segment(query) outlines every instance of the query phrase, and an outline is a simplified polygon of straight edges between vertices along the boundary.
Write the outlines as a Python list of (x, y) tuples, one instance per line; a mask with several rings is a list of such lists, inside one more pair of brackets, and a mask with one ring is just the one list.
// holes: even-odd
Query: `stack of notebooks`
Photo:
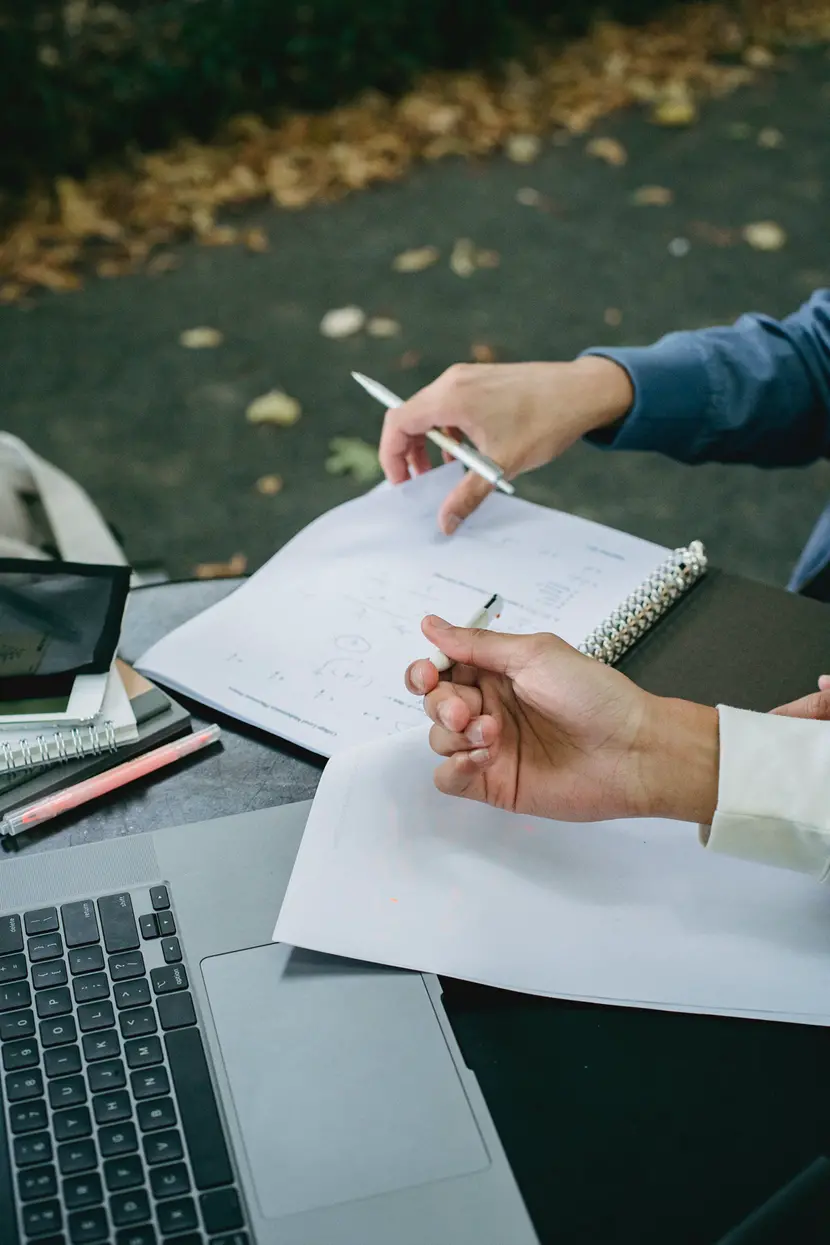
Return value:
[(69, 720), (64, 705), (58, 702), (0, 702), (0, 817), (144, 753), (161, 744), (191, 732), (190, 716), (179, 704), (118, 659), (104, 680), (99, 710), (86, 720)]

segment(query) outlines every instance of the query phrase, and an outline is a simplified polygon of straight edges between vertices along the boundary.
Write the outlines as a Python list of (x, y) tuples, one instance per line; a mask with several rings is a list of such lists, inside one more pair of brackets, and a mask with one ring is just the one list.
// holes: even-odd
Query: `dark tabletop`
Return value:
[[(711, 1245), (821, 1154), (830, 1154), (830, 1092), (824, 1070), (830, 1049), (825, 1029), (587, 1005), (527, 997), (444, 980), (446, 1006), (468, 1064), (477, 1075), (538, 1232), (545, 1245)], [(144, 784), (132, 786), (19, 844), (25, 852), (134, 833), (309, 798), (315, 790), (322, 763), (266, 735), (221, 718), (224, 744)], [(152, 586), (131, 594), (121, 652), (132, 661), (163, 635), (235, 588), (233, 580)], [(218, 719), (190, 707), (201, 721)]]

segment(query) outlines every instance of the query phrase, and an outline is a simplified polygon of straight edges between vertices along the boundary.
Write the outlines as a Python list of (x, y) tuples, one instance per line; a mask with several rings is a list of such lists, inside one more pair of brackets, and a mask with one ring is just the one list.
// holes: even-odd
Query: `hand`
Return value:
[(437, 789), (517, 812), (569, 821), (589, 821), (631, 816), (661, 816), (701, 822), (711, 822), (717, 800), (718, 762), (717, 710), (649, 695), (617, 671), (581, 654), (553, 635), (518, 636), (456, 628), (431, 616), (421, 627), (428, 640), (457, 663), (442, 681), (430, 660), (415, 661), (406, 672), (408, 689), (425, 695), (425, 710), (434, 723), (429, 736), (432, 749), (445, 759), (434, 774)]
[(770, 711), (777, 715), (804, 718), (818, 720), (830, 720), (830, 676), (822, 675), (818, 681), (819, 690), (797, 700)]
[[(431, 469), (424, 436), (431, 428), (445, 429), (459, 441), (464, 435), (482, 452), (495, 461), (510, 478), (549, 462), (589, 431), (613, 422), (630, 408), (634, 393), (628, 375), (620, 366), (602, 357), (586, 356), (569, 363), (532, 363), (497, 365), (458, 364), (450, 368), (401, 407), (386, 413), (378, 454), (386, 476), (393, 484), (407, 481), (410, 465), (417, 475)], [(439, 526), (448, 535), (481, 503), (492, 487), (474, 472), (470, 472), (445, 500), (439, 512)]]

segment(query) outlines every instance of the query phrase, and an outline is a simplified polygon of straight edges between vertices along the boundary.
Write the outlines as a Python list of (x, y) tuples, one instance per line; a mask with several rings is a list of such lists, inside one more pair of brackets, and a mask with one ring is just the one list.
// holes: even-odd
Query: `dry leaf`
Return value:
[(505, 146), (506, 154), (511, 161), (521, 164), (528, 164), (533, 162), (539, 155), (541, 148), (541, 140), (534, 134), (515, 134), (508, 138)]
[(707, 222), (696, 221), (691, 223), (691, 229), (697, 238), (719, 247), (733, 246), (740, 236), (735, 230), (713, 225)]
[(40, 286), (56, 293), (61, 293), (74, 291), (82, 288), (82, 283), (78, 275), (71, 271), (57, 267), (52, 267), (47, 262), (27, 264), (18, 269), (18, 274), (24, 283), (31, 285)]
[(691, 243), (686, 237), (676, 237), (670, 241), (667, 248), (670, 255), (677, 258), (685, 257), (691, 251)]
[(516, 201), (524, 206), (537, 207), (542, 204), (543, 197), (538, 190), (530, 187), (525, 187), (519, 189), (516, 193)]
[(475, 263), (477, 268), (491, 269), (499, 267), (501, 260), (500, 254), (493, 250), (485, 250), (476, 251), (475, 256)]
[(776, 251), (782, 248), (788, 239), (782, 227), (773, 221), (762, 221), (748, 224), (742, 229), (742, 234), (746, 242), (754, 249), (765, 251)]
[(11, 282), (0, 285), (0, 304), (11, 304), (20, 301), (23, 297), (25, 292), (24, 287), (17, 283)]
[(628, 158), (626, 150), (620, 142), (610, 137), (597, 137), (588, 142), (585, 150), (588, 155), (601, 160), (614, 167), (620, 167), (626, 164)]
[(96, 204), (86, 196), (78, 183), (70, 178), (58, 178), (56, 185), (61, 222), (68, 233), (77, 238), (99, 237), (115, 240), (121, 237), (123, 230), (116, 222), (102, 216)]
[(671, 189), (657, 185), (646, 185), (641, 187), (633, 193), (631, 200), (634, 205), (641, 206), (666, 206), (672, 204), (674, 196)]
[(382, 475), (376, 448), (358, 438), (336, 437), (330, 441), (329, 448), (331, 452), (325, 463), (325, 470), (332, 475), (350, 474), (358, 483), (365, 484), (372, 483)]
[(403, 273), (410, 273), (422, 271), (436, 263), (440, 256), (438, 249), (433, 246), (430, 245), (408, 250), (395, 257), (392, 265), (394, 270)]
[(366, 321), (365, 313), (358, 307), (352, 306), (345, 307), (331, 310), (324, 315), (320, 324), (320, 331), (323, 336), (332, 339), (342, 339), (354, 335), (362, 329)]
[(301, 405), (296, 399), (279, 390), (272, 390), (253, 400), (246, 409), (246, 419), (252, 423), (269, 423), (285, 427), (295, 424), (299, 420), (301, 413)]
[(223, 334), (214, 328), (208, 327), (197, 327), (181, 332), (179, 339), (180, 346), (190, 349), (208, 349), (218, 347), (223, 341)]
[(492, 346), (484, 343), (472, 344), (471, 351), (471, 355), (475, 362), (483, 364), (495, 363), (497, 356)]
[(146, 270), (150, 275), (160, 275), (174, 270), (179, 267), (180, 261), (178, 257), (171, 253), (162, 253), (155, 256), (148, 262)]
[(401, 330), (400, 324), (394, 319), (387, 317), (372, 317), (367, 324), (367, 333), (371, 336), (377, 338), (390, 338), (398, 335)]
[(604, 310), (603, 318), (606, 325), (613, 327), (618, 327), (622, 321), (622, 311), (618, 308), (610, 307)]
[(255, 253), (266, 253), (269, 249), (269, 240), (264, 230), (260, 228), (253, 228), (244, 232), (242, 236), (242, 240), (248, 251)]
[(233, 578), (243, 576), (247, 569), (247, 558), (244, 554), (238, 553), (233, 555), (229, 561), (198, 564), (195, 568), (195, 577), (199, 579), (210, 579)]
[(760, 130), (757, 137), (757, 142), (759, 146), (770, 149), (777, 148), (783, 145), (784, 137), (780, 130), (773, 127), (765, 127)]
[(476, 270), (476, 249), (470, 239), (457, 239), (453, 248), (449, 262), (451, 270), (459, 277), (466, 278), (470, 277)]
[(698, 117), (695, 103), (687, 84), (682, 81), (675, 81), (668, 84), (654, 103), (651, 116), (653, 121), (660, 125), (671, 127), (679, 127), (691, 124)]
[(201, 245), (212, 247), (217, 247), (230, 246), (236, 244), (239, 240), (239, 231), (231, 227), (213, 227), (199, 234), (199, 241)]
[(283, 481), (281, 476), (273, 474), (263, 476), (258, 479), (256, 483), (257, 490), (261, 495), (271, 496), (275, 495), (281, 491), (283, 487)]
[(775, 57), (767, 48), (758, 45), (754, 45), (746, 48), (743, 54), (743, 59), (746, 64), (756, 69), (763, 69), (770, 68), (775, 62)]
[(123, 260), (111, 259), (107, 259), (99, 261), (95, 268), (96, 274), (99, 278), (115, 278), (129, 273), (134, 271), (134, 266), (131, 260), (128, 258)]
[(417, 350), (411, 349), (402, 354), (398, 362), (399, 367), (404, 370), (408, 370), (415, 367), (420, 363), (422, 356), (421, 352)]

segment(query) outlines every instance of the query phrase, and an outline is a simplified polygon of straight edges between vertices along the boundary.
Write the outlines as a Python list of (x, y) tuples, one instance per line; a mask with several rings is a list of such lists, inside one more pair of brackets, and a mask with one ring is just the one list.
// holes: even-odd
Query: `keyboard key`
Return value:
[(70, 1016), (41, 1022), (39, 1028), (40, 1041), (44, 1048), (55, 1047), (76, 1042), (77, 1034), (74, 1017)]
[(7, 1101), (11, 1103), (43, 1096), (43, 1079), (39, 1069), (32, 1069), (26, 1071), (10, 1073), (5, 1078), (5, 1089)]
[(74, 1075), (50, 1082), (48, 1089), (48, 1096), (53, 1109), (75, 1107), (82, 1105), (86, 1100), (86, 1087), (83, 1077), (79, 1075)]
[(44, 1064), (46, 1075), (49, 1079), (81, 1072), (81, 1061), (80, 1050), (76, 1045), (48, 1049), (44, 1055)]
[(104, 1176), (107, 1189), (112, 1192), (128, 1189), (141, 1185), (144, 1181), (143, 1167), (140, 1159), (135, 1154), (120, 1158), (108, 1159), (104, 1165)]
[(133, 1095), (137, 1101), (170, 1093), (170, 1088), (169, 1080), (164, 1067), (145, 1069), (132, 1073), (130, 1078)]
[(140, 916), (139, 923), (142, 938), (146, 940), (150, 940), (158, 938), (160, 934), (158, 918), (156, 913), (151, 913)]
[(164, 959), (167, 964), (176, 963), (182, 961), (182, 953), (178, 937), (169, 937), (161, 940), (161, 946)]
[(99, 1147), (104, 1158), (127, 1154), (138, 1150), (138, 1141), (135, 1126), (131, 1122), (108, 1126), (100, 1129), (98, 1136)]
[(137, 1039), (125, 1042), (124, 1049), (128, 1066), (133, 1069), (152, 1066), (163, 1061), (163, 1055), (159, 1038), (151, 1036), (144, 1039)]
[(78, 1007), (77, 1012), (78, 1023), (82, 1032), (92, 1032), (113, 1026), (115, 1022), (114, 1012), (110, 1001), (103, 1001), (98, 1003), (85, 1004)]
[(156, 1032), (157, 1027), (155, 1014), (150, 1007), (124, 1012), (119, 1015), (119, 1025), (124, 1038), (142, 1037)]
[(166, 885), (159, 885), (150, 888), (150, 895), (152, 906), (155, 911), (164, 910), (170, 908), (170, 903), (168, 891)]
[(41, 1237), (50, 1232), (54, 1233), (61, 1228), (61, 1213), (60, 1206), (57, 1200), (45, 1201), (24, 1206), (22, 1210), (23, 1228), (27, 1236), (34, 1237)]
[(183, 1156), (182, 1142), (180, 1133), (175, 1128), (163, 1132), (151, 1133), (143, 1137), (144, 1156), (149, 1165), (170, 1162)]
[(7, 915), (0, 918), (0, 954), (22, 951), (23, 947), (23, 932), (20, 917), (16, 915)]
[(97, 1165), (97, 1156), (94, 1143), (90, 1140), (64, 1143), (58, 1147), (58, 1166), (62, 1175), (66, 1176), (80, 1173), (95, 1169)]
[(137, 979), (119, 982), (114, 984), (113, 993), (116, 1005), (120, 1010), (134, 1007), (145, 1006), (152, 1001), (149, 985), (145, 977)]
[(100, 946), (92, 946), (69, 950), (69, 963), (70, 971), (74, 976), (90, 972), (96, 972), (102, 970), (104, 966), (104, 955)]
[(54, 1016), (60, 1016), (71, 1012), (72, 1004), (69, 990), (65, 985), (38, 992), (35, 998), (36, 1010), (39, 1018), (44, 1019)]
[(173, 994), (159, 996), (157, 1000), (158, 1015), (163, 1030), (176, 1029), (195, 1024), (196, 1017), (191, 995), (185, 991)]
[(36, 1041), (29, 1039), (21, 1039), (14, 1042), (9, 1042), (3, 1045), (2, 1052), (3, 1068), (7, 1071), (22, 1069), (37, 1065), (39, 1061), (39, 1053)]
[(73, 982), (73, 992), (76, 1002), (80, 1004), (98, 1001), (109, 997), (109, 982), (107, 976), (101, 972), (77, 977)]
[[(232, 1182), (233, 1174), (201, 1037), (197, 1029), (185, 1029), (166, 1034), (164, 1040), (196, 1187), (201, 1191)], [(145, 1107), (155, 1104), (139, 1104), (139, 1112)]]
[(92, 1126), (90, 1114), (87, 1106), (59, 1111), (53, 1117), (53, 1124), (56, 1140), (62, 1142), (88, 1137), (92, 1132)]
[(13, 1149), (15, 1162), (18, 1167), (26, 1167), (51, 1161), (52, 1155), (52, 1145), (51, 1138), (48, 1132), (39, 1132), (15, 1138)]
[(4, 1041), (33, 1036), (35, 1031), (34, 1013), (30, 1010), (0, 1016), (0, 1041)]
[(126, 892), (98, 899), (98, 907), (107, 953), (112, 954), (136, 949), (140, 946), (131, 897)]
[(109, 1030), (85, 1035), (82, 1040), (84, 1055), (87, 1061), (92, 1062), (113, 1058), (120, 1054), (120, 1041), (116, 1030)]
[(47, 1114), (45, 1102), (42, 1100), (34, 1102), (23, 1102), (10, 1106), (9, 1111), (10, 1126), (13, 1134), (24, 1134), (34, 1131), (45, 1129), (47, 1125)]
[(96, 1095), (93, 1099), (93, 1111), (96, 1121), (100, 1124), (110, 1124), (129, 1119), (132, 1113), (128, 1094), (122, 1090)]
[(185, 1163), (174, 1163), (169, 1165), (154, 1167), (150, 1173), (150, 1182), (153, 1193), (157, 1200), (189, 1193), (190, 1189), (190, 1181)]
[(172, 1099), (168, 1097), (137, 1103), (137, 1110), (138, 1121), (142, 1132), (147, 1132), (169, 1128), (177, 1123), (175, 1110)]
[(68, 1216), (69, 1236), (71, 1245), (96, 1245), (96, 1243), (106, 1241), (109, 1235), (109, 1229), (106, 1214), (102, 1208), (74, 1212)]
[(110, 1200), (110, 1209), (113, 1221), (117, 1228), (143, 1222), (150, 1219), (150, 1207), (148, 1197), (142, 1188), (132, 1192), (115, 1194)]
[(24, 980), (0, 985), (0, 1012), (7, 1012), (30, 1006), (32, 1001), (31, 993), (28, 981)]
[(28, 939), (27, 948), (30, 961), (34, 964), (63, 956), (63, 943), (59, 933), (46, 933)]
[(21, 952), (0, 957), (0, 984), (25, 979), (28, 971), (26, 957)]
[(27, 936), (57, 931), (59, 926), (56, 908), (50, 907), (24, 913), (24, 925)]
[(67, 980), (66, 966), (62, 960), (56, 960), (33, 966), (31, 977), (32, 984), (35, 990), (43, 989), (66, 984)]
[(168, 1236), (180, 1232), (191, 1230), (198, 1226), (198, 1222), (195, 1205), (192, 1198), (186, 1197), (177, 1200), (160, 1203), (157, 1207), (157, 1214), (159, 1226), (163, 1235)]
[(164, 994), (186, 989), (188, 985), (187, 975), (184, 967), (181, 963), (152, 969), (150, 975), (153, 989), (156, 994)]
[[(116, 1245), (157, 1245), (157, 1236), (154, 1228), (149, 1224), (118, 1231), (116, 1237)], [(174, 1245), (187, 1245), (184, 1237)], [(201, 1239), (197, 1237), (197, 1245), (201, 1245)]]
[(92, 1064), (87, 1073), (90, 1090), (93, 1094), (122, 1088), (126, 1083), (126, 1076), (123, 1063), (120, 1059), (116, 1059)]
[(53, 1163), (43, 1166), (30, 1168), (21, 1172), (18, 1177), (18, 1190), (21, 1201), (34, 1201), (40, 1198), (53, 1198), (57, 1192), (57, 1178)]
[(108, 963), (110, 975), (113, 981), (125, 980), (145, 975), (146, 969), (143, 954), (139, 951), (134, 951), (110, 957)]
[(63, 1199), (68, 1210), (75, 1210), (101, 1203), (103, 1199), (103, 1190), (100, 1178), (96, 1171), (64, 1180), (62, 1187)]
[(90, 900), (85, 900), (64, 904), (61, 908), (61, 915), (63, 923), (64, 935), (67, 947), (80, 947), (99, 942), (99, 933), (94, 902)]
[(174, 918), (172, 912), (168, 911), (163, 911), (156, 914), (159, 932), (162, 937), (166, 937), (176, 934), (176, 927)]

